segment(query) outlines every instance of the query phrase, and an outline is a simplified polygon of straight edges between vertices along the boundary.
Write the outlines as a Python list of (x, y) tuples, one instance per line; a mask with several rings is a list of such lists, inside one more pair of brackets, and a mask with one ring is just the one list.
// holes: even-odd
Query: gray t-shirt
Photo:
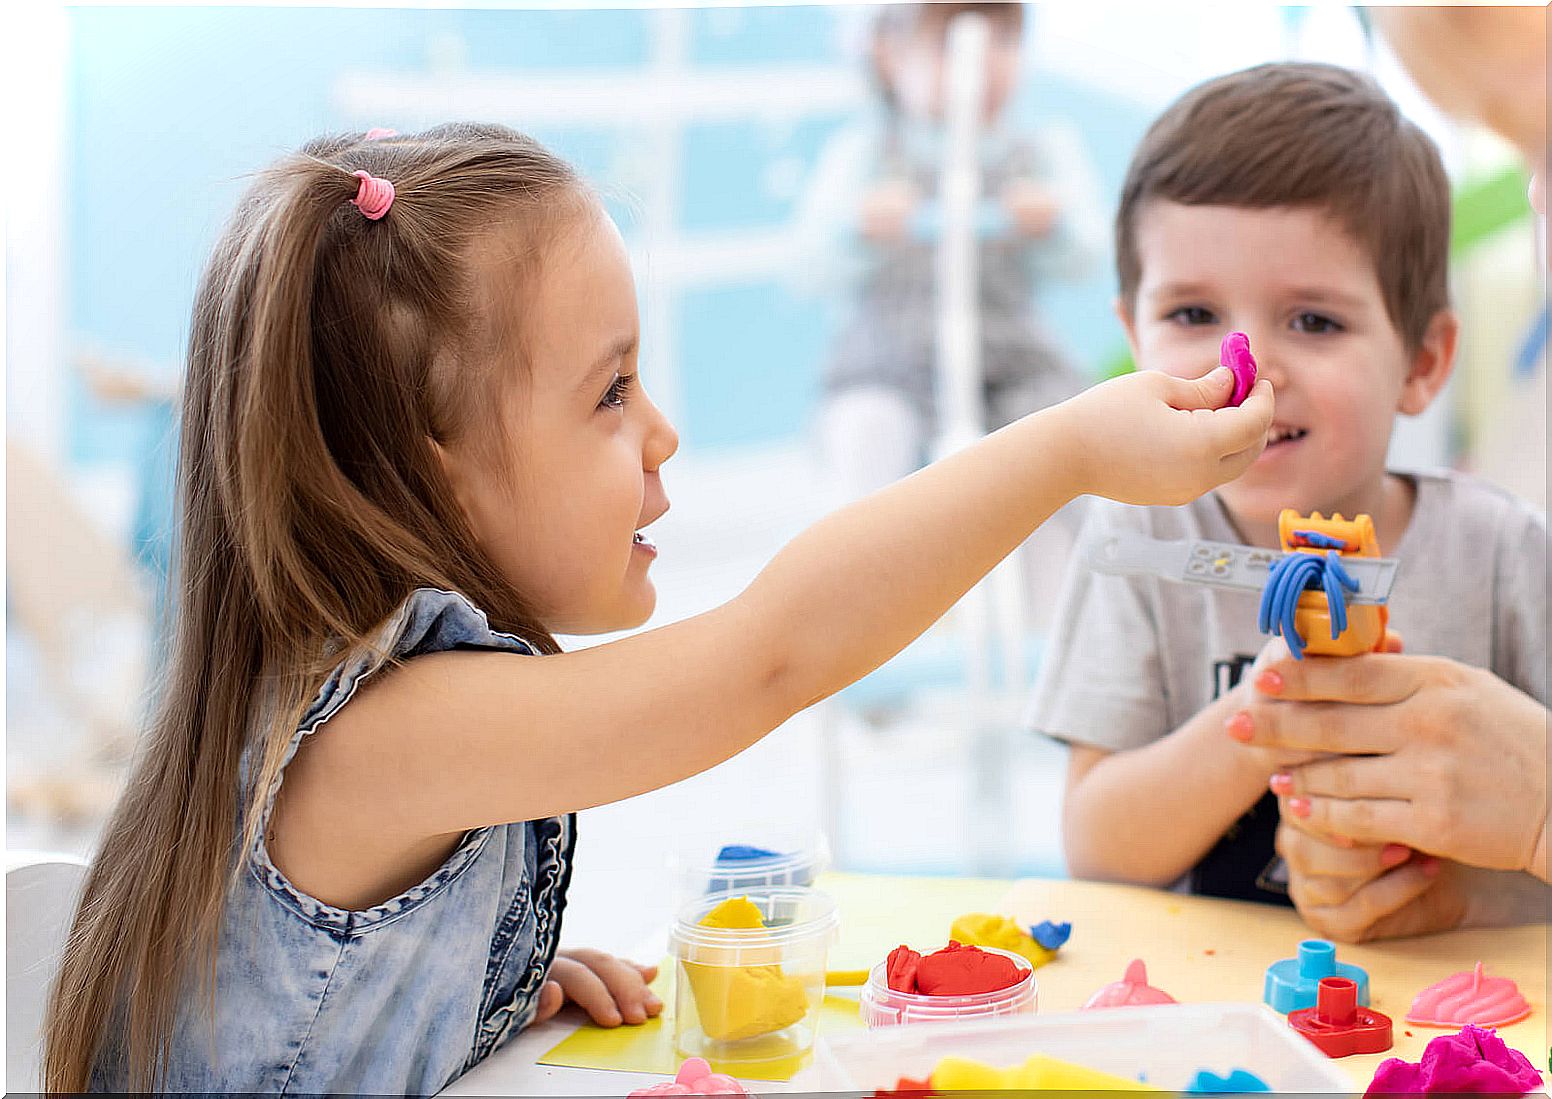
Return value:
[[(1076, 557), (1068, 570), (1031, 714), (1033, 728), (1057, 739), (1111, 751), (1139, 748), (1171, 732), (1233, 686), (1268, 639), (1256, 629), (1259, 595), (1144, 577), (1100, 575)], [(1408, 654), (1439, 655), (1490, 671), (1545, 705), (1547, 701), (1547, 587), (1548, 533), (1545, 516), (1506, 492), (1468, 475), (1443, 471), (1406, 474), (1417, 486), (1413, 515), (1399, 545), (1379, 547), (1401, 563), (1389, 607), (1389, 625), (1403, 636)], [(1285, 890), (1265, 877), (1276, 823), (1276, 802), (1269, 796), (1225, 837), (1240, 846), (1239, 852), (1214, 849), (1193, 872), (1191, 886), (1195, 892), (1286, 903)], [(1122, 529), (1156, 538), (1243, 542), (1216, 493), (1182, 507), (1136, 507), (1095, 500), (1079, 545)]]

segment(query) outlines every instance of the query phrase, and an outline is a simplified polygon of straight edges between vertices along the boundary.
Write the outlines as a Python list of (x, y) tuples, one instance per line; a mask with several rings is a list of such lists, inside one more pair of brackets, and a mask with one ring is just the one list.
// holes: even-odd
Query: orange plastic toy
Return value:
[[(1308, 653), (1318, 655), (1350, 655), (1383, 650), (1389, 610), (1383, 605), (1349, 605), (1346, 610), (1346, 626), (1333, 641), (1328, 600), (1324, 591), (1311, 589), (1301, 592), (1294, 621)], [(1317, 511), (1306, 517), (1291, 509), (1284, 509), (1279, 515), (1279, 534), (1284, 551), (1324, 555), (1333, 548), (1342, 557), (1377, 558), (1381, 555), (1371, 516), (1363, 513), (1348, 521), (1339, 512), (1327, 518)]]

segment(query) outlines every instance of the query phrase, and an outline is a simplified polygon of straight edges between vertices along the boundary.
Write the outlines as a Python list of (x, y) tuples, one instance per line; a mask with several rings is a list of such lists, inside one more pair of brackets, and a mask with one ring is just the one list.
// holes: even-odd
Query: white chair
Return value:
[(6, 1092), (41, 1092), (42, 1025), (48, 998), (87, 867), (85, 860), (69, 855), (8, 850), (6, 865)]

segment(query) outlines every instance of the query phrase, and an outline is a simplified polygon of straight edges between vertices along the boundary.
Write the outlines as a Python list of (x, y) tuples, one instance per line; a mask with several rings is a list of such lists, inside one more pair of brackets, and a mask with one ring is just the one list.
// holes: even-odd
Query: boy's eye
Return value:
[(616, 374), (610, 384), (599, 406), (600, 408), (619, 409), (624, 406), (635, 378), (635, 374)]
[(1188, 326), (1210, 325), (1216, 322), (1216, 318), (1212, 312), (1200, 306), (1185, 306), (1176, 309), (1166, 314), (1165, 319), (1175, 321), (1180, 324)]
[(1292, 325), (1295, 331), (1313, 334), (1319, 334), (1340, 331), (1342, 326), (1330, 318), (1314, 312), (1302, 312), (1293, 319)]

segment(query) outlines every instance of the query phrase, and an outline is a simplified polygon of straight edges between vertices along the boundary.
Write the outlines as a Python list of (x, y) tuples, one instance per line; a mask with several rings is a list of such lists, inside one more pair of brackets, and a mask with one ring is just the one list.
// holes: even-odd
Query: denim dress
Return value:
[[(574, 844), (574, 819), (569, 816), (480, 828), (469, 832), (443, 865), (422, 883), (372, 908), (351, 912), (323, 903), (296, 888), (270, 858), (263, 839), (281, 782), (278, 777), (267, 793), (264, 824), (225, 907), (218, 947), (213, 1019), (203, 996), (190, 994), (181, 1010), (162, 1085), (168, 1091), (406, 1095), (435, 1093), (500, 1047), (531, 1021), (558, 939)], [(528, 642), (490, 629), (485, 615), (457, 593), (420, 588), (392, 618), (380, 648), (401, 659), (458, 648), (536, 653)], [(375, 659), (364, 653), (343, 662), (329, 676), (290, 741), (287, 764), (306, 735), (327, 732), (326, 723), (373, 672)], [(93, 1074), (93, 1090), (124, 1090), (124, 1061), (111, 1041)]]

